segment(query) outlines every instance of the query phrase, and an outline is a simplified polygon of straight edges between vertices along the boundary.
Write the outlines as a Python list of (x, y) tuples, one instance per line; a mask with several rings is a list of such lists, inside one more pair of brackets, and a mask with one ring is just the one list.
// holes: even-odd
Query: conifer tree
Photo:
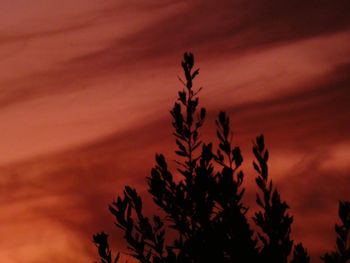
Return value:
[[(178, 97), (171, 111), (172, 123), (177, 148), (175, 152), (178, 157), (176, 173), (180, 174), (182, 179), (174, 180), (174, 172), (170, 171), (166, 158), (161, 154), (156, 154), (155, 165), (147, 178), (148, 190), (157, 206), (163, 211), (163, 215), (146, 216), (143, 211), (142, 199), (134, 188), (125, 185), (123, 195), (118, 197), (108, 208), (114, 216), (116, 225), (122, 232), (132, 256), (140, 263), (165, 263), (186, 262), (190, 263), (219, 262), (306, 263), (310, 262), (310, 257), (301, 243), (294, 245), (290, 235), (293, 218), (288, 212), (289, 207), (269, 178), (268, 165), (269, 154), (266, 148), (263, 134), (257, 137), (253, 146), (254, 161), (253, 166), (257, 173), (256, 182), (259, 191), (256, 200), (259, 209), (254, 215), (253, 220), (259, 229), (255, 234), (248, 222), (247, 214), (248, 208), (242, 203), (245, 190), (243, 186), (244, 174), (240, 168), (243, 161), (240, 148), (232, 145), (233, 137), (229, 118), (225, 112), (220, 112), (216, 120), (217, 144), (201, 142), (200, 131), (206, 116), (206, 108), (199, 108), (198, 94), (201, 89), (194, 89), (193, 83), (200, 70), (194, 68), (194, 56), (190, 53), (185, 53), (181, 65), (184, 72), (184, 80), (180, 79), (184, 87), (178, 93)], [(349, 235), (350, 231), (350, 202), (340, 202), (339, 214), (342, 224), (336, 225), (337, 239), (337, 250), (326, 254), (322, 258), (325, 263), (346, 263), (350, 257)], [(101, 263), (119, 262), (120, 254), (113, 258), (108, 242), (108, 235), (103, 232), (93, 235), (93, 241), (97, 247)], [(171, 231), (175, 233), (175, 237), (166, 242), (167, 232)]]
[(339, 205), (338, 214), (341, 221), (341, 225), (335, 224), (335, 231), (337, 235), (336, 242), (336, 250), (325, 254), (322, 258), (325, 263), (343, 263), (350, 262), (350, 202), (340, 202)]

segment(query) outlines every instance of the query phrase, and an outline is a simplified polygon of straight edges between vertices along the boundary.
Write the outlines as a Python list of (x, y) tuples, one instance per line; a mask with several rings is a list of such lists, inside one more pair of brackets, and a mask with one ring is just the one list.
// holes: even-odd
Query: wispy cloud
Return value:
[[(130, 1), (126, 4), (114, 1), (47, 1), (42, 4), (19, 1), (3, 1), (0, 5), (7, 13), (1, 18), (0, 57), (2, 61), (0, 68), (0, 131), (0, 173), (0, 201), (1, 209), (0, 230), (5, 241), (0, 244), (0, 260), (8, 262), (22, 262), (24, 257), (29, 262), (41, 262), (53, 255), (57, 262), (78, 261), (85, 262), (93, 257), (92, 233), (105, 229), (114, 234), (112, 219), (106, 207), (127, 183), (136, 186), (145, 194), (145, 179), (153, 163), (153, 157), (156, 152), (165, 152), (171, 161), (174, 157), (170, 123), (168, 111), (176, 96), (179, 61), (185, 50), (194, 50), (201, 71), (197, 86), (205, 86), (200, 97), (210, 112), (203, 139), (214, 139), (213, 125), (214, 113), (223, 108), (230, 113), (238, 144), (242, 144), (246, 159), (248, 189), (253, 194), (252, 175), (249, 167), (251, 140), (260, 132), (265, 133), (271, 152), (271, 171), (276, 182), (291, 205), (296, 221), (295, 236), (310, 245), (313, 255), (331, 243), (337, 199), (349, 198), (345, 186), (349, 184), (347, 163), (350, 128), (349, 122), (350, 18), (346, 12), (350, 7), (350, 1), (245, 1), (161, 1)], [(314, 223), (316, 229), (306, 229), (305, 225), (316, 217), (321, 219)], [(124, 248), (122, 238), (116, 234), (115, 245)], [(313, 239), (321, 240), (317, 245), (311, 244)], [(77, 252), (72, 255), (67, 253), (70, 248)]]

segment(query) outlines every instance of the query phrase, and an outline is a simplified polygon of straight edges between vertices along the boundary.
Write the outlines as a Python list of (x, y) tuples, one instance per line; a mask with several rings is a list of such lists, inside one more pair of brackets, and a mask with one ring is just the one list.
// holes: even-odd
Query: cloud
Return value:
[[(216, 3), (209, 1), (194, 1), (190, 3), (182, 2), (167, 15), (159, 18), (123, 38), (118, 39), (99, 51), (75, 59), (76, 62), (87, 63), (91, 60), (99, 62), (105, 61), (114, 64), (121, 60), (127, 63), (137, 57), (138, 64), (151, 59), (168, 58), (185, 50), (198, 50), (206, 53), (206, 57), (212, 57), (228, 52), (241, 52), (245, 50), (260, 49), (275, 44), (284, 44), (306, 38), (348, 30), (350, 26), (350, 20), (344, 11), (350, 4), (345, 1), (338, 1), (336, 5), (331, 1), (293, 1), (289, 2), (269, 1), (262, 1), (258, 3), (251, 1), (223, 1)], [(120, 52), (119, 46), (128, 47), (128, 52)]]
[[(347, 197), (346, 187), (348, 179), (345, 171), (338, 171), (336, 177), (332, 176), (332, 164), (337, 155), (331, 154), (333, 161), (322, 171), (322, 161), (328, 158), (327, 148), (332, 146), (335, 141), (339, 144), (348, 140), (346, 121), (349, 80), (347, 74), (348, 64), (335, 69), (333, 73), (302, 91), (264, 101), (239, 105), (229, 109), (239, 138), (235, 143), (243, 144), (245, 149), (259, 129), (267, 133), (267, 139), (271, 152), (271, 173), (278, 171), (284, 174), (274, 174), (273, 178), (286, 200), (290, 203), (297, 222), (294, 233), (298, 240), (302, 241), (304, 236), (313, 254), (319, 253), (321, 248), (329, 245), (332, 234), (330, 224), (334, 223), (336, 216), (335, 212), (337, 199)], [(84, 146), (23, 163), (13, 164), (2, 170), (3, 177), (9, 180), (2, 184), (3, 203), (11, 204), (8, 214), (23, 209), (31, 214), (31, 220), (44, 220), (48, 222), (42, 233), (46, 235), (53, 228), (62, 227), (62, 234), (76, 233), (75, 238), (83, 243), (88, 240), (93, 232), (107, 229), (110, 234), (118, 233), (113, 230), (112, 219), (107, 210), (107, 205), (122, 189), (125, 184), (135, 185), (144, 196), (145, 190), (145, 178), (148, 174), (153, 162), (152, 156), (157, 152), (165, 152), (171, 161), (174, 157), (171, 150), (174, 146), (171, 136), (170, 120), (162, 117), (153, 121), (145, 122), (124, 132), (111, 135)], [(325, 213), (331, 215), (317, 225), (317, 231), (304, 229), (304, 223)], [(298, 157), (294, 164), (276, 169), (280, 160), (279, 156), (286, 155), (286, 163), (290, 162), (290, 154)], [(312, 244), (310, 238), (318, 233), (325, 233), (319, 245)], [(94, 247), (87, 242), (81, 248), (91, 256)], [(122, 237), (116, 234), (116, 247), (123, 247)], [(211, 139), (215, 133), (211, 132), (203, 134), (206, 139)], [(250, 182), (247, 186), (249, 192), (255, 191)], [(246, 163), (250, 163), (251, 154), (246, 153), (248, 157)], [(334, 131), (340, 130), (342, 136), (337, 135)], [(211, 116), (207, 123), (214, 123)], [(339, 184), (345, 187), (339, 192)], [(319, 129), (328, 126), (334, 129)], [(305, 153), (305, 144), (309, 150)], [(251, 177), (248, 169), (247, 177)], [(322, 118), (318, 117), (321, 111)], [(8, 226), (8, 221), (3, 223)]]
[(284, 141), (283, 146), (288, 148), (301, 147), (305, 149), (308, 145), (312, 148), (317, 147), (320, 142), (326, 145), (350, 140), (349, 134), (350, 128), (348, 121), (350, 109), (347, 102), (350, 98), (349, 85), (350, 87), (350, 80), (348, 74), (349, 69), (349, 64), (343, 64), (338, 66), (327, 75), (310, 83), (305, 83), (304, 87), (300, 88), (296, 91), (290, 90), (287, 94), (258, 101), (245, 103), (231, 107), (229, 111), (235, 124), (239, 127), (239, 131), (251, 135), (253, 131), (256, 132), (260, 131), (272, 137), (271, 143), (275, 146), (280, 145)]
[[(26, 33), (13, 37), (31, 42), (35, 38), (39, 38), (44, 43), (48, 37), (61, 44), (57, 47), (62, 51), (73, 49), (65, 44), (70, 41), (79, 45), (83, 45), (82, 39), (87, 39), (83, 53), (78, 50), (61, 57), (61, 61), (48, 67), (42, 72), (35, 72), (24, 78), (20, 83), (32, 83), (29, 85), (15, 84), (20, 87), (9, 93), (9, 98), (3, 100), (2, 105), (24, 99), (30, 94), (37, 90), (36, 94), (50, 94), (80, 88), (93, 79), (112, 74), (123, 74), (129, 70), (144, 69), (151, 63), (159, 66), (170, 61), (175, 61), (184, 50), (192, 50), (199, 54), (202, 59), (213, 59), (217, 56), (221, 56), (236, 54), (269, 48), (274, 45), (284, 45), (307, 38), (348, 30), (350, 22), (344, 11), (349, 5), (347, 1), (339, 1), (335, 4), (330, 1), (309, 1), (305, 3), (301, 1), (295, 1), (281, 4), (277, 1), (263, 1), (258, 3), (249, 1), (224, 1), (217, 4), (210, 1), (195, 1), (190, 3), (186, 2), (180, 2), (176, 4), (169, 2), (158, 5), (154, 3), (150, 6), (134, 2), (131, 6), (116, 5), (98, 9), (95, 13), (91, 12), (84, 15), (80, 14), (70, 18), (70, 22), (64, 27), (43, 31)], [(63, 43), (60, 39), (66, 39), (68, 35), (68, 39)], [(74, 35), (81, 36), (78, 41)], [(136, 13), (130, 16), (132, 10)], [(75, 22), (80, 19), (84, 22)], [(98, 32), (100, 39), (96, 38)], [(121, 23), (126, 25), (121, 27)]]
[[(145, 190), (145, 177), (149, 174), (155, 152), (153, 147), (154, 141), (155, 128), (150, 125), (143, 130), (144, 134), (137, 129), (118, 135), (112, 136), (96, 143), (61, 153), (45, 156), (25, 162), (16, 163), (2, 168), (0, 186), (1, 192), (0, 201), (4, 215), (0, 221), (0, 230), (6, 237), (7, 242), (2, 244), (1, 258), (15, 261), (19, 259), (28, 258), (29, 262), (39, 262), (52, 253), (57, 253), (55, 262), (64, 262), (75, 254), (79, 261), (84, 261), (95, 256), (95, 249), (91, 241), (93, 233), (104, 230), (112, 234), (117, 232), (113, 223), (113, 218), (108, 211), (108, 205), (117, 195), (121, 194), (125, 183), (137, 186), (142, 194)], [(112, 243), (120, 249), (126, 249), (122, 237), (117, 234), (117, 238), (113, 238)], [(16, 252), (15, 259), (10, 257)], [(51, 246), (46, 246), (49, 239)], [(151, 143), (148, 141), (153, 138)]]
[[(333, 240), (332, 227), (336, 217), (336, 200), (349, 198), (346, 188), (349, 183), (345, 164), (350, 131), (349, 120), (349, 41), (350, 18), (345, 10), (349, 9), (350, 1), (259, 1), (209, 1), (147, 2), (133, 1), (127, 5), (120, 4), (104, 6), (99, 3), (99, 8), (67, 16), (64, 25), (54, 23), (30, 30), (31, 24), (22, 24), (28, 29), (5, 35), (0, 42), (6, 56), (2, 67), (0, 105), (3, 155), (8, 163), (0, 168), (0, 200), (5, 216), (0, 219), (0, 229), (7, 242), (2, 244), (1, 258), (8, 262), (17, 262), (29, 255), (32, 262), (38, 262), (56, 251), (57, 262), (68, 262), (73, 256), (66, 251), (73, 250), (82, 262), (94, 257), (95, 251), (90, 239), (94, 232), (106, 230), (114, 237), (114, 246), (125, 248), (122, 237), (114, 230), (113, 219), (107, 210), (107, 205), (120, 193), (125, 184), (136, 186), (146, 196), (145, 178), (153, 164), (153, 157), (156, 152), (165, 152), (171, 165), (174, 158), (169, 116), (165, 114), (175, 97), (175, 90), (168, 87), (176, 83), (176, 75), (179, 58), (185, 50), (192, 50), (199, 58), (201, 70), (199, 84), (205, 83), (201, 101), (210, 112), (203, 138), (210, 141), (215, 136), (213, 120), (218, 109), (229, 109), (236, 138), (235, 144), (243, 145), (246, 167), (251, 163), (250, 142), (260, 132), (265, 133), (271, 154), (271, 171), (274, 181), (292, 207), (296, 222), (294, 233), (298, 240), (305, 240), (314, 255)], [(247, 168), (247, 188), (253, 193), (253, 177), (251, 168)], [(25, 42), (26, 46), (11, 50), (20, 42)], [(307, 224), (313, 224), (316, 228), (308, 229)], [(150, 214), (153, 206), (147, 206)], [(321, 241), (313, 245), (314, 239)]]

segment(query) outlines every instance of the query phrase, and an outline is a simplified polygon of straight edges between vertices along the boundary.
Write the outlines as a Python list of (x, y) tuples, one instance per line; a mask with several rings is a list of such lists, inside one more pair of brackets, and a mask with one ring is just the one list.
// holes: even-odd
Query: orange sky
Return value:
[(176, 76), (181, 74), (180, 61), (184, 51), (192, 51), (201, 70), (197, 85), (204, 87), (200, 101), (210, 113), (204, 132), (205, 138), (213, 138), (213, 118), (220, 109), (227, 110), (230, 114), (237, 141), (242, 147), (246, 162), (247, 202), (252, 199), (256, 189), (253, 183), (254, 173), (250, 167), (252, 139), (261, 132), (265, 134), (271, 155), (270, 165), (273, 179), (290, 205), (295, 221), (292, 237), (308, 246), (313, 256), (333, 247), (333, 228), (336, 218), (337, 200), (350, 199), (350, 94), (350, 2), (345, 0), (264, 0), (260, 1), (246, 0), (203, 1), (75, 0), (1, 0), (0, 5), (0, 120), (0, 261), (9, 263), (26, 262), (93, 262), (97, 255), (91, 240), (93, 232), (105, 230), (113, 235), (112, 243), (123, 250), (120, 232), (113, 227), (113, 217), (107, 212), (107, 206), (120, 192), (125, 184), (136, 186), (141, 192), (145, 191), (145, 178), (150, 172), (155, 152), (165, 152), (172, 160), (174, 144), (171, 132), (169, 112), (180, 86)]

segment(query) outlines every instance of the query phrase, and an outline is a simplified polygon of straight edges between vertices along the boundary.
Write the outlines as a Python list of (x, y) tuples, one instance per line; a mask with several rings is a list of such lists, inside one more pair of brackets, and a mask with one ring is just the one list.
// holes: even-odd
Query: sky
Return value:
[(121, 234), (113, 224), (113, 218), (108, 211), (108, 205), (119, 195), (126, 184), (134, 186), (147, 201), (146, 177), (154, 164), (154, 153), (164, 152), (170, 161), (175, 158), (174, 153), (175, 146), (169, 113), (181, 84), (178, 79), (181, 74), (180, 62), (185, 51), (193, 51), (200, 74), (194, 85), (203, 88), (200, 94), (200, 104), (210, 113), (202, 131), (203, 139), (214, 140), (214, 118), (221, 109), (230, 114), (235, 143), (241, 146), (244, 157), (245, 185), (247, 189), (246, 202), (252, 206), (255, 192), (251, 147), (255, 136), (264, 133), (270, 153), (270, 170), (273, 181), (291, 207), (290, 212), (294, 217), (292, 236), (297, 242), (303, 241), (316, 263), (319, 255), (333, 248), (335, 237), (333, 229), (337, 219), (337, 201), (350, 199), (350, 41), (350, 2), (346, 0), (225, 0), (219, 1), (93, 0), (0, 0), (0, 37), (0, 234), (0, 262), (93, 262), (98, 258), (92, 241), (92, 234), (103, 230), (111, 234), (112, 247), (127, 253)]

